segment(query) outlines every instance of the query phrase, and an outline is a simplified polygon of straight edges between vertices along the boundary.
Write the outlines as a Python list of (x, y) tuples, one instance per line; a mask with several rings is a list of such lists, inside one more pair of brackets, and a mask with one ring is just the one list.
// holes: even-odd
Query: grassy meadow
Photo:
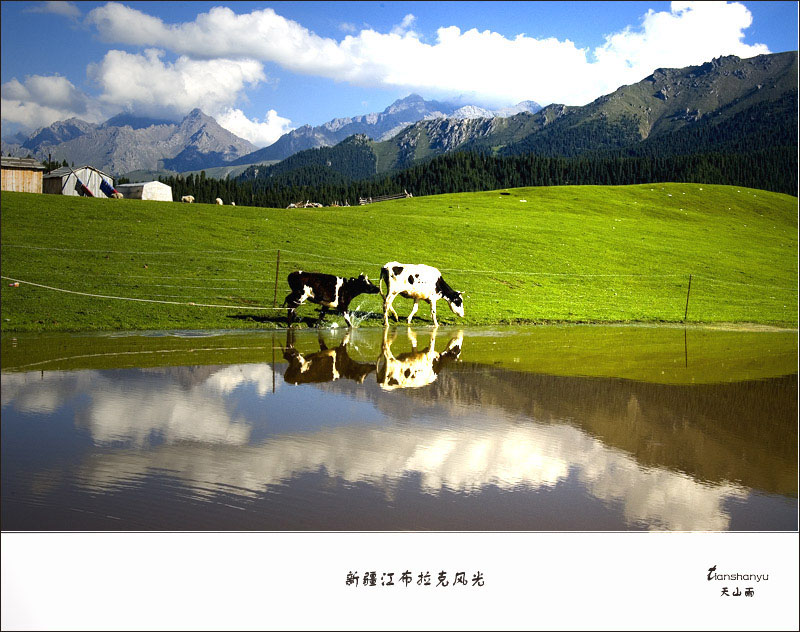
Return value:
[[(693, 323), (752, 323), (797, 327), (797, 198), (759, 190), (717, 185), (661, 183), (644, 185), (543, 187), (410, 198), (357, 207), (290, 210), (126, 200), (108, 200), (2, 192), (2, 332), (197, 329), (266, 329), (286, 326), (285, 309), (273, 310), (277, 253), (280, 249), (277, 304), (289, 293), (285, 275), (296, 268), (353, 277), (363, 271), (376, 280), (382, 264), (391, 261), (434, 264), (452, 287), (465, 292), (465, 319), (458, 319), (442, 301), (438, 304), (439, 321), (451, 325), (564, 322), (683, 322), (690, 274), (692, 278), (687, 321)], [(352, 304), (361, 326), (381, 326), (381, 297), (359, 296)], [(309, 325), (319, 307), (307, 303), (297, 313)], [(422, 303), (414, 324), (431, 324), (428, 306)], [(409, 312), (412, 302), (398, 297), (394, 305), (401, 318)], [(327, 321), (345, 325), (342, 318), (329, 314)]]

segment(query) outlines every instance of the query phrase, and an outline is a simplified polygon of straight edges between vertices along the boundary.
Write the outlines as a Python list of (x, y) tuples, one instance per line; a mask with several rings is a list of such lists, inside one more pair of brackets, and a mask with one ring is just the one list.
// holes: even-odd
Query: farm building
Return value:
[(42, 193), (43, 187), (43, 174), (45, 167), (38, 161), (32, 158), (2, 157), (1, 177), (2, 181), (1, 190), (34, 193)]
[(102, 198), (109, 197), (100, 189), (104, 178), (113, 188), (113, 180), (111, 176), (91, 166), (83, 166), (78, 168), (62, 167), (45, 174), (43, 180), (43, 192), (47, 194), (56, 194), (76, 196), (86, 195), (86, 191), (81, 189), (81, 183), (90, 191), (92, 196)]
[(127, 199), (155, 200), (160, 201), (173, 201), (172, 190), (170, 186), (158, 181), (145, 182), (117, 185), (116, 189)]

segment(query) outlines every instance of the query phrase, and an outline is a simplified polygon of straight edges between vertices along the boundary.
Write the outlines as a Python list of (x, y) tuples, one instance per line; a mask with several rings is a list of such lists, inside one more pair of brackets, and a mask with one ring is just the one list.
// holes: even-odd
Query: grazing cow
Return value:
[(194, 196), (190, 195), (186, 195), (181, 198), (181, 202), (184, 203), (194, 203), (195, 199)]
[(216, 200), (215, 201), (217, 205), (223, 205), (223, 200), (220, 198), (216, 198)]
[(459, 331), (450, 341), (444, 351), (440, 353), (435, 351), (436, 328), (431, 331), (430, 345), (422, 352), (417, 352), (417, 338), (409, 327), (408, 334), (412, 344), (412, 351), (395, 357), (391, 351), (391, 344), (388, 339), (388, 329), (384, 329), (381, 353), (377, 363), (376, 377), (379, 385), (383, 390), (392, 390), (406, 388), (418, 388), (430, 384), (436, 380), (438, 374), (446, 363), (458, 360), (463, 344), (463, 332)]
[(385, 282), (387, 286), (387, 292), (384, 296), (381, 285), (381, 293), (384, 297), (384, 326), (388, 326), (388, 316), (390, 311), (398, 321), (398, 317), (391, 304), (398, 295), (415, 300), (407, 321), (410, 324), (417, 310), (419, 301), (424, 300), (429, 303), (434, 326), (438, 326), (436, 315), (436, 301), (441, 298), (446, 300), (451, 310), (459, 316), (464, 317), (462, 293), (454, 290), (446, 283), (438, 269), (424, 264), (403, 264), (396, 262), (391, 262), (384, 265), (381, 271), (379, 283)]
[(288, 275), (287, 280), (292, 291), (285, 299), (283, 304), (288, 307), (287, 319), (290, 325), (294, 318), (296, 309), (307, 300), (313, 303), (321, 305), (318, 323), (321, 323), (329, 308), (334, 308), (336, 312), (343, 315), (348, 326), (353, 326), (350, 319), (349, 306), (351, 301), (360, 294), (377, 294), (381, 292), (363, 273), (357, 278), (353, 277), (346, 279), (329, 274), (295, 271)]
[(322, 383), (334, 381), (341, 378), (349, 379), (361, 384), (369, 373), (375, 370), (375, 363), (362, 363), (354, 361), (347, 352), (350, 337), (349, 332), (336, 348), (329, 349), (323, 339), (320, 331), (318, 338), (320, 351), (305, 355), (301, 354), (295, 347), (295, 330), (288, 328), (286, 346), (283, 355), (288, 362), (288, 366), (284, 374), (284, 378), (287, 383), (294, 384)]

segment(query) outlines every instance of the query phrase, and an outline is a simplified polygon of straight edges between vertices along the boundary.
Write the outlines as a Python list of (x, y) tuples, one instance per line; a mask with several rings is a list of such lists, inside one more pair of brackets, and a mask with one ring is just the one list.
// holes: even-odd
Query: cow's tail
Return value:
[(384, 294), (383, 289), (383, 284), (385, 281), (387, 289), (388, 294), (389, 280), (389, 270), (385, 265), (381, 270), (380, 274), (378, 287), (382, 298), (386, 299), (386, 294)]

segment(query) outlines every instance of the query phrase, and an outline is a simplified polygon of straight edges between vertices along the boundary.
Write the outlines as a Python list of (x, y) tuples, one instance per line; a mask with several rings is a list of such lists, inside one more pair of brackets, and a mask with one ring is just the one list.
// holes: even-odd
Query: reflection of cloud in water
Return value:
[(612, 448), (569, 425), (541, 425), (527, 421), (522, 425), (500, 424), (488, 430), (486, 418), (467, 420), (457, 430), (419, 426), (328, 429), (307, 435), (286, 435), (260, 445), (220, 448), (188, 444), (162, 446), (147, 452), (125, 452), (99, 455), (85, 464), (80, 474), (86, 486), (102, 492), (146, 476), (151, 471), (165, 472), (186, 482), (195, 493), (207, 495), (234, 489), (239, 494), (256, 495), (303, 473), (323, 471), (348, 483), (366, 482), (379, 487), (393, 487), (406, 475), (417, 474), (423, 493), (436, 494), (445, 489), (474, 494), (491, 485), (506, 490), (521, 488), (537, 490), (551, 488), (573, 476), (595, 497), (608, 503), (620, 504), (627, 523), (671, 530), (727, 530), (729, 520), (723, 509), (726, 499), (744, 497), (745, 491), (733, 485), (705, 486), (685, 475), (660, 468), (644, 468), (624, 452)]
[[(141, 447), (147, 445), (152, 437), (169, 443), (183, 440), (234, 445), (247, 444), (252, 428), (243, 417), (235, 417), (228, 411), (231, 401), (220, 396), (229, 395), (239, 387), (252, 386), (261, 398), (273, 389), (272, 369), (265, 364), (231, 366), (195, 375), (180, 369), (126, 371), (124, 380), (114, 379), (114, 373), (95, 371), (2, 374), (2, 406), (13, 405), (16, 409), (27, 413), (52, 414), (68, 400), (82, 394), (90, 398), (90, 404), (81, 406), (77, 414), (80, 424), (88, 428), (95, 443), (100, 444), (122, 441)], [(191, 381), (187, 388), (181, 388), (178, 383), (182, 379)]]
[(273, 386), (271, 366), (264, 364), (249, 364), (247, 365), (234, 365), (228, 366), (212, 374), (203, 384), (204, 388), (215, 389), (222, 394), (228, 394), (243, 385), (255, 385), (258, 397), (263, 397), (272, 392)]
[(15, 409), (25, 413), (40, 414), (51, 414), (63, 406), (65, 401), (69, 401), (78, 392), (82, 392), (91, 387), (94, 381), (100, 374), (93, 371), (83, 371), (73, 373), (53, 372), (0, 373), (0, 400), (2, 407), (13, 405)]
[[(383, 489), (393, 488), (405, 477), (412, 476), (426, 495), (448, 490), (474, 495), (485, 488), (546, 490), (573, 480), (603, 502), (619, 506), (627, 523), (672, 530), (725, 530), (730, 520), (723, 510), (727, 499), (743, 497), (747, 492), (733, 484), (705, 485), (671, 469), (642, 467), (630, 454), (607, 445), (575, 427), (559, 423), (538, 424), (523, 414), (511, 419), (490, 405), (477, 410), (462, 406), (454, 419), (452, 405), (424, 403), (425, 424), (407, 422), (381, 426), (327, 428), (304, 434), (285, 434), (259, 445), (248, 445), (252, 427), (235, 409), (236, 398), (226, 397), (241, 386), (251, 386), (262, 398), (272, 389), (272, 374), (268, 365), (252, 364), (191, 373), (175, 369), (127, 372), (124, 380), (101, 371), (2, 374), (2, 403), (26, 412), (51, 413), (79, 393), (89, 400), (78, 416), (98, 445), (122, 440), (141, 449), (120, 449), (93, 454), (79, 467), (78, 476), (84, 486), (96, 491), (110, 491), (153, 475), (170, 475), (184, 482), (194, 494), (209, 496), (225, 491), (254, 496), (304, 473), (323, 471), (348, 483), (369, 483)], [(151, 448), (149, 439), (156, 434), (164, 443)], [(418, 407), (419, 402), (404, 398), (406, 408)]]

